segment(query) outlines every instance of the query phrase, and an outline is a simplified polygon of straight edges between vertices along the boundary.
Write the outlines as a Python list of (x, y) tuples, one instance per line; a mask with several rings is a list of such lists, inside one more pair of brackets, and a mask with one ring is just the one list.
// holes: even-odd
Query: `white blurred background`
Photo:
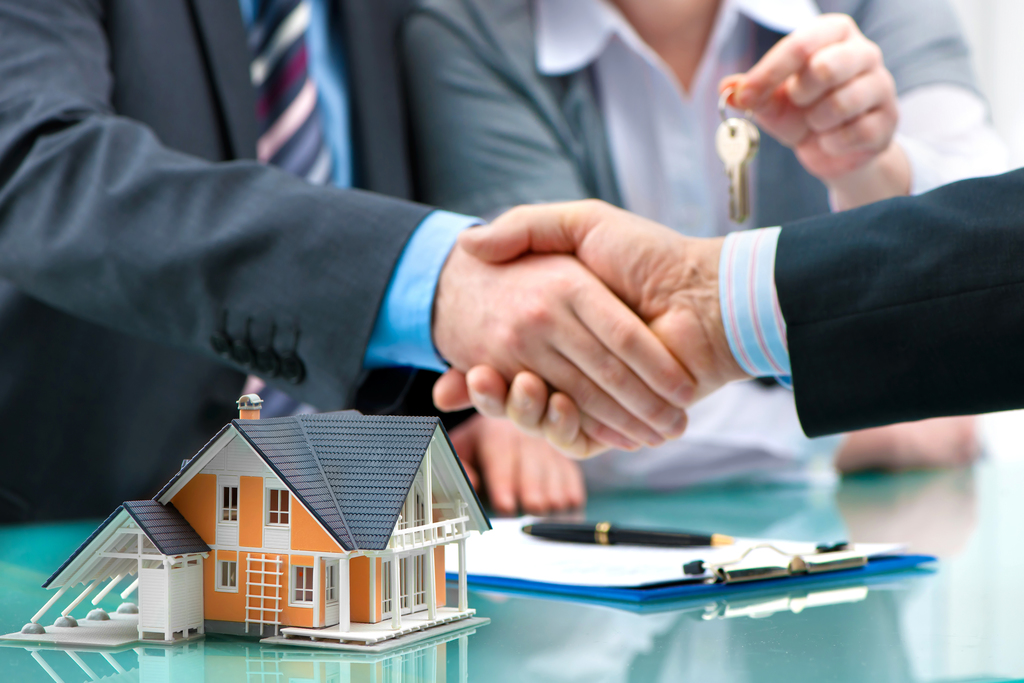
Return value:
[(959, 15), (973, 53), (974, 68), (982, 89), (989, 101), (995, 126), (1010, 147), (1014, 166), (1024, 166), (1024, 0), (950, 0)]
[[(1024, 0), (951, 0), (959, 15), (971, 49), (975, 71), (982, 90), (990, 105), (994, 124), (997, 130), (1010, 147), (1012, 164), (1017, 167), (1024, 166)], [(1024, 410), (985, 416), (982, 420), (982, 434), (989, 457), (999, 460), (1024, 460)]]

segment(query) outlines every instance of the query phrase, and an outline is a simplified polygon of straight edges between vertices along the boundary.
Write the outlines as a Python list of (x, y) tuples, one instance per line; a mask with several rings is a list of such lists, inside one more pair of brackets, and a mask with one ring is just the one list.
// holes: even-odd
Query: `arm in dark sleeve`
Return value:
[(960, 182), (914, 198), (898, 198), (835, 215), (819, 217), (784, 226), (778, 244), (775, 276), (780, 304), (786, 321), (794, 390), (801, 423), (810, 436), (931, 417), (989, 412), (1024, 407), (1024, 193), (1024, 169), (1004, 175)]
[(128, 333), (213, 356), (209, 340), (225, 321), (237, 338), (248, 328), (254, 339), (272, 340), (277, 350), (295, 349), (307, 368), (307, 379), (289, 392), (324, 408), (350, 404), (362, 372), (362, 357), (392, 270), (407, 238), (428, 212), (426, 208), (352, 191), (317, 188), (256, 162), (211, 163), (168, 149), (143, 124), (117, 115), (110, 104), (113, 83), (107, 66), (109, 55), (100, 4), (85, 0), (0, 1), (0, 275), (31, 296), (68, 313)]

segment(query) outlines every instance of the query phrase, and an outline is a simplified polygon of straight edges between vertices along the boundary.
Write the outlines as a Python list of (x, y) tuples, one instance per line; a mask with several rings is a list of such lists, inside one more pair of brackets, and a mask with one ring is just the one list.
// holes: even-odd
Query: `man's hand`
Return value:
[(449, 436), (475, 488), (486, 496), (492, 508), (500, 514), (511, 515), (520, 510), (528, 514), (540, 515), (582, 507), (586, 499), (586, 489), (579, 465), (554, 449), (543, 441), (526, 435), (506, 420), (497, 420), (477, 415), (452, 430)]
[[(507, 379), (527, 369), (569, 396), (592, 419), (581, 424), (585, 452), (609, 446), (632, 449), (641, 444), (656, 445), (683, 433), (687, 421), (682, 407), (692, 399), (695, 382), (646, 325), (580, 262), (568, 256), (529, 256), (510, 263), (486, 263), (456, 245), (442, 270), (435, 299), (432, 336), (441, 355), (456, 369), (467, 370), (476, 365), (488, 365)], [(524, 220), (545, 220), (550, 210), (537, 207)]]
[[(460, 246), (482, 260), (501, 264), (529, 253), (572, 253), (644, 319), (697, 381), (691, 399), (699, 399), (729, 381), (745, 377), (729, 349), (721, 318), (718, 291), (718, 264), (722, 240), (687, 239), (662, 226), (599, 201), (591, 201), (516, 208), (500, 217), (488, 227), (471, 230), (460, 236)], [(557, 447), (566, 449), (565, 438), (571, 439), (574, 420), (602, 419), (579, 404), (584, 416), (575, 415), (573, 397), (555, 393), (547, 403), (547, 387), (536, 377), (520, 374), (509, 393), (502, 377), (508, 374), (476, 367), (467, 378), (455, 372), (444, 377), (435, 388), (435, 401), (444, 409), (457, 406), (467, 398), (490, 415), (506, 413), (524, 429), (542, 432)]]
[(864, 36), (849, 15), (825, 14), (780, 40), (748, 73), (724, 78), (719, 89), (735, 88), (730, 102), (738, 108), (753, 110), (757, 123), (781, 143), (793, 149), (804, 168), (829, 186), (841, 210), (910, 192), (910, 166), (902, 149), (893, 139), (899, 117), (895, 82), (884, 64), (880, 48)]

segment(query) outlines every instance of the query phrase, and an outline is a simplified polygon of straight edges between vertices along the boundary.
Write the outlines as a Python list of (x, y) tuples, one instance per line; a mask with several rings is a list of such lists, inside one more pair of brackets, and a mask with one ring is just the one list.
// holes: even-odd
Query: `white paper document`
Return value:
[[(641, 587), (684, 580), (683, 565), (694, 560), (702, 560), (707, 564), (721, 563), (736, 559), (751, 546), (770, 543), (783, 552), (797, 554), (814, 552), (815, 544), (810, 543), (760, 539), (737, 539), (736, 545), (716, 548), (657, 548), (621, 545), (608, 546), (550, 541), (534, 537), (522, 532), (521, 527), (536, 520), (532, 518), (492, 520), (493, 529), (467, 539), (467, 573), (471, 576), (486, 576), (562, 585), (602, 587)], [(903, 550), (903, 546), (895, 544), (857, 544), (855, 549), (871, 557), (897, 554)], [(452, 545), (446, 555), (446, 572), (458, 573), (458, 555)], [(757, 549), (747, 556), (747, 560), (756, 561), (759, 553), (766, 553), (775, 559), (779, 556), (770, 549)]]

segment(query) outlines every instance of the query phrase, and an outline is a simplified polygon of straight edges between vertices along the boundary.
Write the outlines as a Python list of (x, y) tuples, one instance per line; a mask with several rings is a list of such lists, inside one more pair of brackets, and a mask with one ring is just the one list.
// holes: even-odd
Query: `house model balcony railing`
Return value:
[(391, 538), (388, 546), (388, 550), (401, 551), (412, 550), (434, 546), (460, 540), (468, 537), (467, 523), (470, 521), (468, 516), (462, 516), (457, 518), (406, 529), (396, 529)]

